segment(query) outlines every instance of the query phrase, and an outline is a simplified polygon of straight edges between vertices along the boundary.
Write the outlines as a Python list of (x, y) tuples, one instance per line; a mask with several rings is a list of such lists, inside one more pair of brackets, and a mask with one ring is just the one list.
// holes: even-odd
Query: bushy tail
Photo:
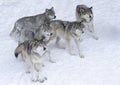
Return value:
[(14, 54), (16, 58), (17, 58), (20, 53), (21, 53), (23, 48), (23, 44), (19, 44), (21, 45), (17, 45), (19, 46), (15, 49)]

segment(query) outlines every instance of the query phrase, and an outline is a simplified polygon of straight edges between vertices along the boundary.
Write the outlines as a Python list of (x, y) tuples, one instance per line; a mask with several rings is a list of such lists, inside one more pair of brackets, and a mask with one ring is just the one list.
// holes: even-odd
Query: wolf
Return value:
[(93, 10), (92, 12), (93, 7), (88, 7), (85, 5), (77, 5), (76, 8), (76, 14), (75, 12), (76, 16), (76, 20), (79, 21), (83, 21), (89, 26), (87, 27), (90, 33), (91, 32), (92, 33), (92, 37), (97, 40), (98, 40), (98, 38), (95, 33), (94, 31), (94, 27), (93, 20), (94, 22), (93, 17), (94, 17), (93, 14)]
[(56, 46), (59, 48), (64, 48), (62, 47), (61, 47), (59, 43), (60, 39), (60, 38), (64, 38), (66, 40), (69, 51), (69, 53), (73, 55), (74, 54), (72, 50), (72, 48), (70, 44), (71, 38), (73, 38), (77, 46), (79, 53), (79, 55), (81, 58), (84, 57), (81, 52), (80, 49), (79, 44), (79, 40), (82, 33), (84, 33), (84, 30), (86, 26), (85, 25), (83, 22), (79, 22), (75, 21), (72, 22), (68, 21), (56, 20), (52, 20), (49, 24), (50, 26), (54, 31), (53, 35), (55, 36), (53, 38), (55, 39), (56, 37)]
[(33, 16), (29, 16), (25, 17), (19, 19), (15, 22), (14, 27), (10, 34), (10, 35), (14, 40), (18, 41), (19, 39), (20, 34), (21, 36), (21, 30), (24, 29), (36, 29), (41, 25), (48, 22), (49, 21), (56, 18), (55, 14), (54, 7), (53, 7), (49, 9), (46, 9), (44, 13)]
[(27, 40), (31, 40), (35, 39), (39, 40), (43, 39), (43, 41), (47, 43), (47, 41), (48, 43), (53, 33), (52, 34), (52, 30), (51, 27), (47, 24), (43, 24), (36, 29), (22, 29), (21, 32), (20, 37), (19, 35), (18, 43), (21, 43)]
[[(32, 71), (32, 81), (37, 82), (35, 81), (40, 81), (41, 83), (47, 78), (45, 77), (42, 79), (40, 78), (41, 76), (40, 77), (41, 73), (40, 75), (41, 69), (43, 65), (42, 59), (43, 57), (46, 53), (47, 51), (49, 54), (49, 61), (52, 61), (50, 55), (50, 53), (47, 47), (46, 43), (41, 40), (37, 40), (35, 39), (33, 40), (29, 40), (22, 43), (17, 46), (17, 48), (16, 48), (14, 53), (16, 58), (17, 58), (20, 53), (22, 53), (22, 55), (26, 63), (27, 62), (29, 64)], [(36, 76), (36, 72), (40, 73)], [(39, 68), (36, 67), (36, 65), (39, 65)], [(38, 75), (38, 79), (37, 77)]]

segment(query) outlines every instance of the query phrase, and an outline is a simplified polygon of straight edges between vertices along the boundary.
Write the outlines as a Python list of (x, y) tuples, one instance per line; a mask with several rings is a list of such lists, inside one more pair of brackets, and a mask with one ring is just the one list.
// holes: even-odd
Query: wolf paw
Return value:
[(81, 55), (80, 58), (84, 58), (84, 55)]
[(38, 76), (34, 76), (36, 75), (32, 76), (31, 80), (33, 81), (31, 82), (37, 82), (38, 80)]
[(30, 74), (32, 72), (28, 70), (27, 72), (26, 70), (26, 74)]
[(26, 71), (26, 74), (30, 74), (31, 72), (31, 70), (30, 69), (26, 69), (25, 73)]
[(96, 40), (100, 39), (98, 38), (100, 37), (94, 36), (92, 37)]
[(80, 42), (84, 41), (82, 40), (84, 39), (79, 39)]
[(95, 37), (95, 40), (99, 40), (99, 38), (97, 37)]
[(76, 54), (74, 52), (70, 52), (70, 54), (75, 56)]
[(42, 83), (46, 80), (47, 80), (47, 77), (42, 78), (44, 79), (38, 79), (39, 82)]
[(79, 54), (79, 56), (80, 58), (84, 58), (84, 55)]
[(37, 82), (39, 80), (35, 79), (32, 79), (32, 82)]
[(57, 48), (61, 49), (65, 49), (66, 48), (60, 45), (56, 45)]
[(51, 60), (49, 60), (49, 62), (53, 63), (57, 63), (55, 61)]

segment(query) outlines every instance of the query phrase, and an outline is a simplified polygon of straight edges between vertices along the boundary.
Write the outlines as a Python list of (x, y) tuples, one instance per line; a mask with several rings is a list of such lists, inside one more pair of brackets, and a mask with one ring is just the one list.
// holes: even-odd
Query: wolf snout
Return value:
[(53, 33), (50, 33), (50, 35), (53, 35)]
[(89, 17), (90, 18), (92, 18), (91, 14)]
[(54, 16), (54, 20), (56, 17), (57, 16)]
[(43, 50), (46, 50), (46, 47), (44, 47)]
[(84, 33), (84, 31), (81, 32)]

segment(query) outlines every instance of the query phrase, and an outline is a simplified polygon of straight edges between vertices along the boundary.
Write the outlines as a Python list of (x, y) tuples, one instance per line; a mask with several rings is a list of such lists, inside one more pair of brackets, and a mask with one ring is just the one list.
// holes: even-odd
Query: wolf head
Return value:
[(85, 5), (77, 5), (76, 9), (76, 13), (77, 12), (79, 17), (81, 18), (79, 19), (83, 19), (87, 21), (85, 22), (89, 22), (93, 20), (93, 16), (92, 7), (90, 7), (90, 8)]
[(18, 29), (14, 28), (13, 29), (10, 34), (10, 38), (11, 37), (16, 41), (18, 41), (20, 36), (20, 31)]
[(85, 26), (82, 22), (70, 22), (67, 27), (68, 31), (69, 29), (72, 36), (73, 34), (73, 37), (79, 38), (81, 35), (82, 33), (83, 35)]
[(53, 34), (52, 28), (48, 25), (50, 24), (45, 24), (41, 27), (42, 31), (43, 41), (49, 41)]
[(51, 9), (46, 9), (45, 12), (46, 16), (50, 19), (55, 19), (56, 18), (54, 8), (53, 6)]
[(84, 27), (82, 23), (81, 26), (81, 27), (76, 28), (74, 32), (74, 33), (77, 37), (81, 37), (81, 34), (85, 33), (84, 32)]
[(82, 32), (83, 34), (84, 32), (82, 28), (81, 29), (77, 29), (76, 28), (75, 33), (77, 36), (81, 36)]
[(35, 38), (39, 40), (41, 39), (45, 42), (48, 42), (52, 36), (53, 34), (52, 28), (48, 25), (50, 24), (42, 24), (39, 29), (38, 29), (36, 33), (36, 37)]
[(44, 41), (42, 40), (34, 40), (32, 43), (32, 51), (35, 53), (40, 55), (40, 56), (44, 55), (47, 50), (47, 47)]

